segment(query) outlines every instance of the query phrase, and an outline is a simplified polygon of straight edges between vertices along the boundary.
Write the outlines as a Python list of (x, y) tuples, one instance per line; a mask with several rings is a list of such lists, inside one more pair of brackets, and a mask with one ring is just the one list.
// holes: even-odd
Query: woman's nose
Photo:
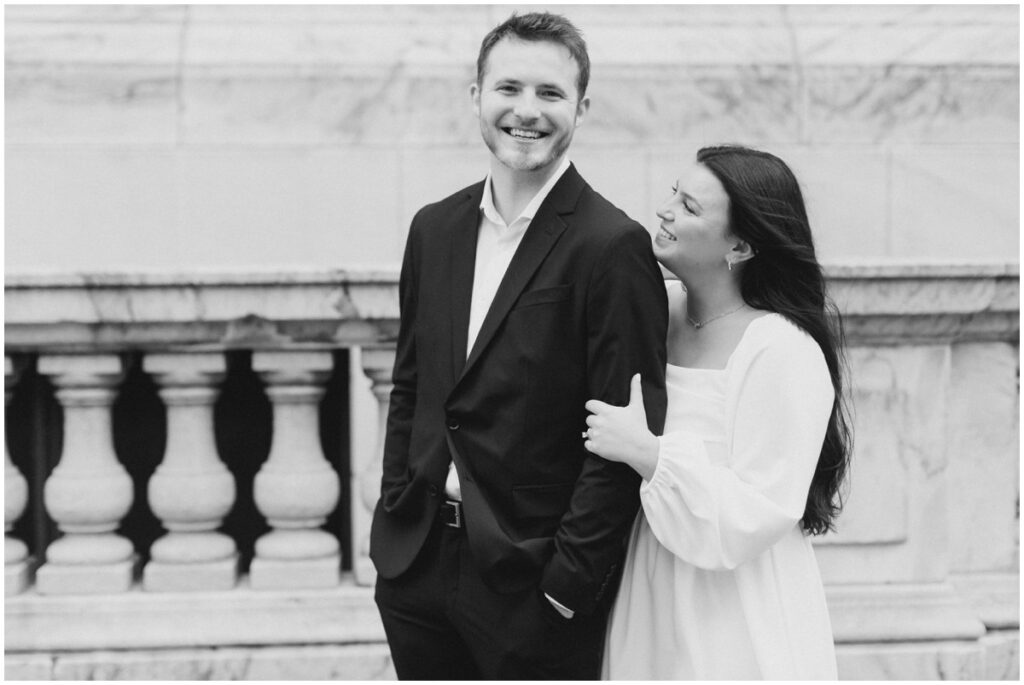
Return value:
[(672, 211), (665, 208), (661, 208), (656, 211), (656, 215), (661, 219), (665, 221), (674, 221), (674, 214)]

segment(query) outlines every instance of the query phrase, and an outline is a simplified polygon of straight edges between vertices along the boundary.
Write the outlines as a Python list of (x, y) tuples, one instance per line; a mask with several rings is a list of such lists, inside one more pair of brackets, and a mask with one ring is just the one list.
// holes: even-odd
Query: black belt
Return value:
[(452, 500), (443, 501), (440, 507), (438, 517), (444, 525), (454, 528), (464, 528), (464, 522), (462, 502)]

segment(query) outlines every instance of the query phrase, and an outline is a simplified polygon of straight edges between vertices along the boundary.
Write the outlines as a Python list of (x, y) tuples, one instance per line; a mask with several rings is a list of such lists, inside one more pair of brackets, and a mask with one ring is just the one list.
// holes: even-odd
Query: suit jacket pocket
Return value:
[(555, 484), (527, 485), (513, 486), (512, 494), (514, 513), (518, 520), (539, 520), (550, 519), (556, 523), (568, 509), (574, 486), (574, 482)]
[(564, 301), (571, 296), (573, 289), (572, 284), (564, 284), (564, 285), (542, 288), (525, 292), (519, 297), (513, 309), (517, 310), (528, 307), (542, 304), (546, 304)]

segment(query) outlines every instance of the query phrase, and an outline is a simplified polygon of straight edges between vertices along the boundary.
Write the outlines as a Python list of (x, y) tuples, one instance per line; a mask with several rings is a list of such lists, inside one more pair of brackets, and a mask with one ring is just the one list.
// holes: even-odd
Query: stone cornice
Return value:
[[(230, 270), (77, 274), (36, 272), (8, 273), (5, 277), (5, 331), (7, 352), (190, 348), (331, 347), (388, 343), (395, 339), (398, 318), (397, 267), (368, 266), (334, 270), (282, 268), (257, 271)], [(1000, 340), (1017, 343), (1019, 336), (1019, 264), (967, 263), (843, 263), (826, 266), (832, 295), (843, 313), (849, 344), (941, 344), (955, 341)]]
[(5, 333), (7, 351), (104, 349), (257, 348), (303, 347), (318, 348), (385, 343), (394, 339), (397, 333), (397, 269), (370, 267), (345, 270), (270, 269), (258, 272), (236, 270), (73, 274), (38, 272), (5, 275)]
[(882, 263), (847, 263), (830, 265), (827, 269), (831, 295), (843, 314), (848, 342), (852, 344), (938, 344), (956, 341), (988, 341), (999, 340), (1015, 342), (1019, 339), (1019, 264), (886, 262)]

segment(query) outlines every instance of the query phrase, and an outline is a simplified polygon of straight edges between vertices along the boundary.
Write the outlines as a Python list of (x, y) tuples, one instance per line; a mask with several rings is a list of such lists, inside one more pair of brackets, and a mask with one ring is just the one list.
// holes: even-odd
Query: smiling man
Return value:
[(642, 373), (650, 430), (660, 435), (665, 411), (666, 291), (645, 230), (593, 190), (568, 160), (567, 151), (588, 110), (589, 57), (581, 34), (567, 19), (547, 12), (513, 16), (483, 38), (470, 96), (491, 161), (487, 178), (417, 212), (410, 229), (400, 280), (401, 320), (384, 450), (381, 496), (374, 515), (370, 552), (378, 571), (376, 596), (397, 673), (401, 679), (598, 679), (608, 611), (617, 589), (627, 539), (639, 506), (639, 478), (630, 468), (592, 456), (583, 446), (588, 398), (625, 405), (633, 373)]
[(570, 50), (559, 43), (527, 40), (510, 37), (492, 44), (477, 83), (471, 85), (470, 91), (484, 141), (498, 163), (492, 165), (492, 175), (499, 173), (505, 175), (503, 186), (512, 183), (520, 193), (539, 190), (539, 184), (551, 177), (567, 151), (575, 130), (582, 122), (589, 107), (589, 99), (580, 94), (580, 70)]

